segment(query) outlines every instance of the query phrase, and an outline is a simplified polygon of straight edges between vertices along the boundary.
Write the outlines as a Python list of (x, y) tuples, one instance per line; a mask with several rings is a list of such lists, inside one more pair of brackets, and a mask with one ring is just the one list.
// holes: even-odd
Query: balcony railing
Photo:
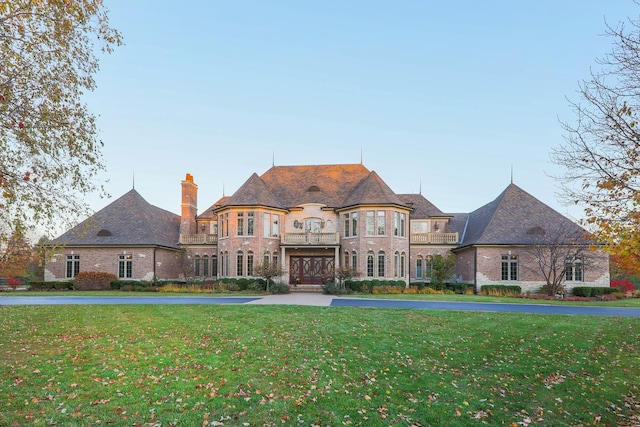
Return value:
[(410, 236), (410, 242), (413, 243), (442, 244), (458, 244), (458, 233), (442, 233), (430, 232), (428, 233), (412, 233)]
[(179, 243), (182, 244), (217, 244), (217, 234), (180, 234)]
[(282, 244), (311, 245), (335, 245), (339, 243), (339, 233), (285, 233), (280, 240)]

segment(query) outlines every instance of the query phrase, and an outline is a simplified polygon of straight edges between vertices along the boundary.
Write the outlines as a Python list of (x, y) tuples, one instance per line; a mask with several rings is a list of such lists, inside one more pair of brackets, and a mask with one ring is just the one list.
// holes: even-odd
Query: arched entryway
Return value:
[(326, 281), (334, 279), (335, 261), (333, 256), (290, 256), (289, 281), (292, 284), (324, 284)]

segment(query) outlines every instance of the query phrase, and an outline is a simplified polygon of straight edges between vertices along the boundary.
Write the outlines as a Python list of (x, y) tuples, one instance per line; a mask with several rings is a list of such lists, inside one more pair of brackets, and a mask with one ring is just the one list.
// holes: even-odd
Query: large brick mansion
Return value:
[[(456, 253), (455, 280), (476, 284), (476, 289), (485, 284), (518, 284), (525, 290), (537, 290), (545, 281), (536, 267), (536, 257), (531, 249), (536, 243), (535, 237), (546, 236), (551, 240), (555, 230), (569, 231), (572, 235), (585, 234), (579, 226), (512, 183), (494, 200), (470, 213), (444, 213), (420, 194), (395, 194), (378, 174), (361, 164), (274, 166), (261, 175), (252, 174), (236, 192), (220, 200), (198, 212), (197, 185), (188, 173), (182, 183), (181, 216), (148, 204), (136, 190), (131, 190), (76, 227), (54, 240), (57, 249), (46, 267), (46, 280), (67, 280), (80, 271), (108, 271), (124, 278), (137, 280), (234, 277), (254, 277), (256, 267), (264, 262), (278, 263), (283, 271), (280, 280), (286, 283), (318, 284), (332, 278), (336, 269), (348, 266), (357, 271), (360, 278), (396, 279), (408, 282), (429, 280), (432, 256)], [(583, 257), (565, 260), (567, 286), (609, 286), (609, 259), (603, 251), (596, 249)]]

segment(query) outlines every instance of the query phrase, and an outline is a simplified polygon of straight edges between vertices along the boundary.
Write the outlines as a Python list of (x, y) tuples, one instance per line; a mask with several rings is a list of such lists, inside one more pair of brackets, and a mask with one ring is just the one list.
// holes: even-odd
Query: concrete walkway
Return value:
[(298, 292), (296, 293), (284, 294), (268, 295), (247, 303), (250, 304), (273, 304), (296, 305), (319, 306), (330, 306), (335, 296), (318, 293), (302, 292)]

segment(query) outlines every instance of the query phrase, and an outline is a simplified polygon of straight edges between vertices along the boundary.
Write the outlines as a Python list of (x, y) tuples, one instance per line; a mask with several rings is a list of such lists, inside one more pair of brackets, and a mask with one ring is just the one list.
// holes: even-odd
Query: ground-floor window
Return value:
[(212, 269), (212, 276), (217, 276), (218, 268), (218, 260), (216, 256), (215, 255), (211, 257)]
[(386, 260), (385, 253), (381, 250), (378, 254), (378, 277), (385, 277), (386, 272), (385, 268)]
[(509, 255), (501, 255), (501, 280), (506, 281), (518, 281), (518, 259), (517, 255), (507, 254)]
[(239, 276), (237, 277), (243, 276), (243, 270), (244, 256), (242, 252), (238, 252), (237, 255), (236, 275)]
[(416, 278), (420, 279), (421, 277), (422, 279), (423, 260), (420, 256), (416, 260)]
[(583, 268), (583, 263), (581, 258), (569, 258), (565, 260), (565, 276), (567, 281), (584, 281)]
[(253, 267), (254, 259), (253, 252), (248, 252), (247, 257), (247, 275), (249, 276), (253, 276), (254, 274), (254, 265)]
[(374, 255), (372, 251), (371, 251), (367, 253), (367, 277), (373, 277), (374, 275)]
[(80, 269), (80, 255), (74, 254), (76, 255), (66, 255), (66, 278), (73, 278), (79, 273)]
[(125, 254), (123, 255), (119, 255), (118, 266), (118, 277), (122, 279), (132, 278), (132, 254)]

